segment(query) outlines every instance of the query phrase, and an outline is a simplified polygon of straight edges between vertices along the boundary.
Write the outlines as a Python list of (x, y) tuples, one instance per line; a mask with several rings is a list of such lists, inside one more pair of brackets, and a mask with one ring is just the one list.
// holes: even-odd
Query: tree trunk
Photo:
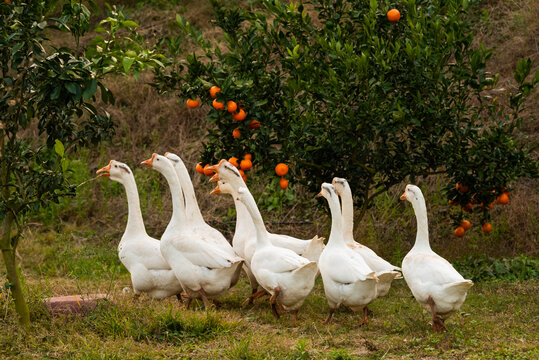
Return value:
[(10, 284), (10, 289), (15, 305), (16, 311), (19, 316), (19, 320), (20, 324), (27, 326), (30, 322), (29, 309), (26, 303), (17, 268), (17, 262), (15, 254), (15, 248), (12, 247), (11, 240), (11, 230), (13, 223), (13, 215), (9, 212), (4, 219), (3, 232), (0, 244), (7, 274), (7, 278)]

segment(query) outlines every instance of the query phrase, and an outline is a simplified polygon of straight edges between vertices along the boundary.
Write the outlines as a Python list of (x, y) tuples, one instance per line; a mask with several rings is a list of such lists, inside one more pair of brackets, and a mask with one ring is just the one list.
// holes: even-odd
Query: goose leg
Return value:
[(293, 323), (296, 324), (297, 324), (298, 320), (298, 315), (299, 309), (295, 310), (293, 310)]
[(335, 311), (336, 310), (332, 308), (331, 307), (328, 315), (324, 322), (326, 324), (330, 323), (332, 320), (333, 314)]
[(444, 321), (441, 317), (440, 315), (436, 314), (434, 301), (430, 295), (427, 300), (427, 304), (429, 305), (431, 311), (432, 317), (432, 321), (433, 331), (436, 333), (440, 333), (446, 331), (445, 324), (444, 326)]
[(274, 290), (274, 294), (270, 296), (270, 302), (272, 310), (273, 315), (277, 318), (280, 318), (280, 316), (277, 310), (277, 305), (276, 307), (277, 302), (277, 298), (280, 293), (281, 290), (279, 286), (277, 286)]
[(177, 300), (182, 304), (184, 304), (183, 299), (181, 294), (176, 294)]
[(367, 307), (364, 307), (363, 310), (363, 315), (361, 323), (357, 326), (360, 327), (364, 325), (367, 324), (368, 320), (367, 315), (368, 315), (368, 311)]
[(201, 295), (204, 305), (205, 309), (208, 310), (212, 305), (208, 299), (206, 294), (204, 290), (202, 288), (197, 292)]
[(140, 297), (141, 294), (134, 293), (133, 297), (133, 301), (136, 302), (137, 302)]
[(186, 310), (188, 310), (192, 301), (193, 298), (191, 297), (189, 297), (186, 302), (185, 307), (186, 305)]
[(252, 289), (252, 294), (243, 302), (242, 306), (251, 305), (254, 303), (254, 300), (265, 295), (269, 295), (269, 293), (263, 289), (259, 291), (256, 290), (258, 289)]

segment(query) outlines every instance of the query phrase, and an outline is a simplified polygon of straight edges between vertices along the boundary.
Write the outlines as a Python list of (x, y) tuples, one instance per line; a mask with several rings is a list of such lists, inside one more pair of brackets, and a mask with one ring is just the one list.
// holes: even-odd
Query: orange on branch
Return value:
[(196, 100), (190, 99), (189, 98), (186, 102), (186, 104), (189, 108), (193, 108), (191, 109), (198, 107), (200, 103), (200, 100), (197, 98)]
[(213, 103), (213, 107), (217, 110), (221, 110), (224, 109), (225, 105), (225, 104), (218, 101), (216, 100), (218, 99), (214, 99), (212, 105)]
[(287, 188), (289, 183), (289, 181), (283, 177), (282, 176), (279, 182), (281, 189), (283, 189), (283, 190)]
[(227, 106), (227, 111), (230, 113), (234, 113), (237, 109), (237, 104), (233, 101), (228, 101)]
[(279, 176), (283, 176), (287, 174), (288, 170), (289, 170), (287, 165), (283, 163), (280, 163), (276, 165), (275, 169), (275, 173)]
[(507, 193), (503, 193), (497, 197), (496, 202), (503, 205), (508, 204), (509, 200), (509, 197)]
[(260, 128), (261, 124), (260, 121), (256, 120), (252, 120), (250, 124), (249, 123), (249, 128), (252, 129), (256, 129)]
[(252, 161), (250, 160), (245, 159), (240, 162), (240, 167), (243, 171), (247, 171), (251, 169), (252, 167)]
[(461, 226), (457, 227), (454, 231), (454, 235), (458, 237), (463, 237), (465, 234), (465, 229)]
[(217, 93), (221, 91), (221, 89), (217, 86), (212, 86), (210, 89), (210, 95), (214, 100), (215, 98)]
[(398, 22), (400, 18), (400, 12), (396, 9), (392, 9), (387, 12), (387, 17), (390, 22)]
[(469, 230), (471, 228), (471, 224), (470, 221), (466, 220), (462, 220), (460, 224), (460, 228), (461, 227), (465, 230)]
[(234, 113), (232, 116), (235, 121), (241, 121), (245, 119), (246, 115), (245, 111), (242, 109), (240, 109), (238, 113)]
[(204, 166), (203, 171), (206, 176), (212, 176), (216, 173), (212, 170), (207, 168), (211, 165), (208, 164)]
[(238, 167), (239, 167), (238, 158), (234, 157), (230, 157), (232, 158), (228, 159), (228, 162), (232, 164), (233, 166)]

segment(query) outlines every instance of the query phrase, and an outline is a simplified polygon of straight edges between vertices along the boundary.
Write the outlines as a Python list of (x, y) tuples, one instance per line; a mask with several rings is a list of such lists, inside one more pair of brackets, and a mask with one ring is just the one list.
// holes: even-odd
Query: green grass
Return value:
[[(251, 290), (245, 278), (221, 299), (223, 307), (207, 312), (201, 309), (201, 303), (195, 302), (194, 309), (186, 311), (174, 298), (158, 301), (143, 296), (136, 302), (125, 289), (129, 284), (129, 275), (117, 259), (114, 240), (91, 232), (83, 233), (74, 231), (69, 235), (45, 234), (32, 243), (25, 242), (20, 251), (25, 260), (24, 272), (33, 322), (28, 334), (18, 328), (11, 302), (6, 292), (0, 293), (0, 357), (4, 359), (170, 359), (193, 358), (262, 359), (416, 359), (420, 358), (445, 359), (506, 359), (530, 359), (538, 356), (538, 336), (534, 321), (539, 315), (537, 305), (539, 286), (537, 279), (521, 282), (480, 282), (473, 286), (460, 312), (447, 321), (448, 332), (441, 335), (433, 334), (429, 322), (430, 316), (421, 309), (402, 280), (398, 281), (386, 297), (376, 300), (370, 307), (374, 314), (367, 326), (358, 328), (359, 316), (344, 308), (336, 312), (333, 324), (322, 324), (328, 310), (320, 278), (300, 312), (300, 321), (295, 325), (288, 313), (276, 320), (271, 314), (267, 299), (261, 299), (251, 306), (241, 306)], [(112, 295), (112, 300), (101, 303), (97, 310), (85, 316), (49, 316), (42, 304), (43, 297), (53, 295), (104, 292)]]

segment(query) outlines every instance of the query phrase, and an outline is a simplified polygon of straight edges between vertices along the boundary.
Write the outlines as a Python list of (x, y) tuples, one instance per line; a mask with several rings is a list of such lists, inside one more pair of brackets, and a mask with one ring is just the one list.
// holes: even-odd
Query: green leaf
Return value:
[(65, 149), (63, 144), (60, 140), (56, 139), (55, 141), (54, 148), (55, 152), (62, 158), (64, 157), (64, 153)]
[(136, 22), (129, 20), (125, 21), (123, 21), (122, 24), (123, 26), (128, 27), (134, 27), (138, 28), (139, 26)]
[(124, 70), (127, 74), (128, 73), (135, 60), (134, 58), (128, 57), (124, 57), (122, 61)]
[(87, 101), (88, 100), (96, 93), (97, 89), (97, 82), (95, 78), (88, 82), (84, 90), (83, 95), (83, 99)]
[(72, 94), (76, 95), (79, 87), (76, 83), (70, 82), (69, 82), (65, 84), (65, 88)]

